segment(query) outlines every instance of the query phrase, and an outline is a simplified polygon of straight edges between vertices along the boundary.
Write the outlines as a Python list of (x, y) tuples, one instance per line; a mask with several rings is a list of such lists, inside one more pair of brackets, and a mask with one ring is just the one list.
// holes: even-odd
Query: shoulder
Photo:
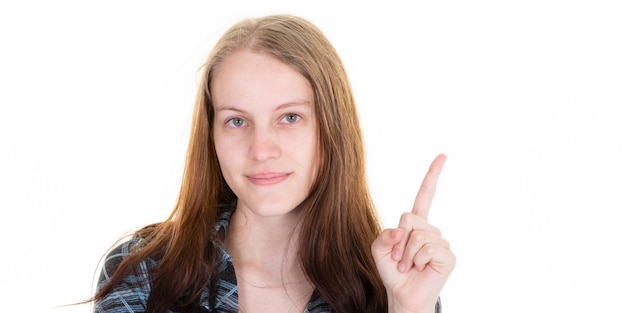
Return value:
[[(123, 260), (134, 251), (140, 250), (145, 243), (142, 238), (135, 236), (114, 246), (105, 256), (102, 262), (102, 267), (100, 272), (100, 276), (98, 281), (98, 285), (108, 280), (118, 267)], [(148, 267), (157, 266), (153, 260), (145, 260), (139, 263), (140, 268), (146, 265), (153, 265)]]
[[(105, 312), (109, 313), (126, 312), (144, 312), (151, 289), (150, 278), (150, 274), (157, 264), (155, 260), (149, 258), (140, 261), (134, 269), (123, 278), (119, 284), (115, 285), (111, 291), (102, 300), (97, 302), (94, 312)], [(110, 250), (103, 259), (97, 286), (98, 291), (107, 284), (123, 260), (134, 251), (141, 249), (144, 243), (140, 237), (133, 237), (117, 245)]]

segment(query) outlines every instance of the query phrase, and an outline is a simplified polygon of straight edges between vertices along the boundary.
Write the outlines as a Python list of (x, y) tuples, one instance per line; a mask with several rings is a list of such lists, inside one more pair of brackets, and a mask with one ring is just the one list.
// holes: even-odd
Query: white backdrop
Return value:
[(625, 210), (626, 144), (626, 4), (622, 1), (477, 1), (384, 2), (343, 4), (339, 1), (219, 1), (158, 2), (148, 1), (8, 1), (0, 3), (0, 208), (2, 212), (0, 274), (2, 312), (89, 312), (89, 306), (53, 308), (89, 297), (99, 258), (121, 234), (148, 223), (164, 220), (174, 205), (180, 181), (199, 67), (218, 35), (239, 18), (275, 13), (291, 13), (308, 18), (322, 29), (340, 52), (350, 75), (366, 135), (371, 188), (385, 226), (394, 226), (401, 213), (411, 208), (414, 195), (431, 160), (439, 153), (449, 154), (430, 217), (451, 242), (459, 262), (442, 295), (446, 312), (626, 312), (625, 229), (620, 212)]

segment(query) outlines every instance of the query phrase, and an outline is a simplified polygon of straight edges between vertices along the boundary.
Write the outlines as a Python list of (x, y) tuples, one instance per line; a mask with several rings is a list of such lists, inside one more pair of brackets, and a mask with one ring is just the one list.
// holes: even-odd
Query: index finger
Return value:
[(431, 204), (434, 197), (439, 176), (442, 170), (444, 164), (447, 158), (446, 154), (439, 154), (432, 162), (428, 171), (425, 176), (415, 199), (412, 213), (421, 217), (427, 220)]

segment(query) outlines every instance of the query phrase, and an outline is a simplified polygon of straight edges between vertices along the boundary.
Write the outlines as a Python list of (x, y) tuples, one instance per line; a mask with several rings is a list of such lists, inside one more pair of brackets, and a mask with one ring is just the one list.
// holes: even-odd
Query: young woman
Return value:
[(439, 294), (455, 265), (455, 257), (438, 230), (427, 222), (428, 211), (445, 156), (437, 156), (426, 176), (412, 211), (402, 215), (398, 229), (381, 230), (366, 182), (363, 142), (356, 107), (348, 80), (339, 56), (320, 30), (306, 20), (288, 15), (274, 15), (240, 22), (227, 31), (215, 46), (207, 61), (198, 94), (182, 187), (177, 205), (167, 221), (145, 227), (111, 250), (105, 259), (94, 300), (96, 312), (438, 312)]

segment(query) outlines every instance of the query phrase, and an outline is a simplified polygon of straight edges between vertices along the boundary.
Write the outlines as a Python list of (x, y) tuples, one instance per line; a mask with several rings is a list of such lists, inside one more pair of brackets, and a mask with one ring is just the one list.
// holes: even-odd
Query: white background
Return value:
[(135, 1), (7, 1), (0, 4), (0, 267), (1, 310), (7, 312), (89, 312), (89, 306), (53, 308), (90, 297), (98, 259), (117, 238), (129, 230), (166, 218), (175, 203), (181, 176), (199, 67), (214, 42), (225, 29), (241, 18), (272, 13), (292, 13), (310, 19), (323, 30), (341, 54), (352, 81), (367, 142), (371, 188), (385, 226), (395, 226), (402, 211), (410, 210), (414, 195), (431, 160), (442, 151), (449, 156), (431, 213), (431, 222), (442, 229), (458, 257), (458, 265), (442, 293), (446, 312), (626, 312), (625, 228), (624, 222), (626, 175), (626, 7), (625, 1), (481, 1), (382, 2), (345, 4), (340, 1), (218, 1), (173, 2)]

